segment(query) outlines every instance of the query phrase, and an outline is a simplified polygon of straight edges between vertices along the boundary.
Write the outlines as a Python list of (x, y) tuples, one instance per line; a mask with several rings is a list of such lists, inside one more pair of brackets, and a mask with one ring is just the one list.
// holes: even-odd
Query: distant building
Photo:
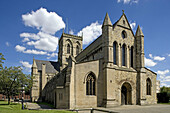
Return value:
[(58, 60), (57, 62), (37, 60), (33, 59), (32, 72), (32, 76), (34, 77), (32, 91), (31, 95), (32, 97), (32, 101), (46, 101), (54, 104), (55, 108), (64, 108), (71, 109), (75, 108), (102, 107), (111, 107), (119, 105), (140, 105), (155, 104), (157, 103), (156, 92), (156, 82), (157, 74), (149, 69), (146, 68), (144, 64), (144, 35), (139, 25), (137, 29), (135, 35), (132, 30), (124, 12), (123, 13), (119, 20), (112, 24), (108, 14), (106, 14), (102, 27), (102, 35), (100, 36), (87, 47), (83, 51), (82, 47), (82, 43), (83, 37), (63, 33), (59, 41), (59, 47)]
[(156, 82), (156, 93), (160, 93), (160, 81), (158, 79)]

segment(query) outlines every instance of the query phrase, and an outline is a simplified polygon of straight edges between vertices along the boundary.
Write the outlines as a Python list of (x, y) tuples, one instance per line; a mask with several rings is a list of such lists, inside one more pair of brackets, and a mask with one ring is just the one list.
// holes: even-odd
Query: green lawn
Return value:
[(27, 110), (25, 109), (26, 110), (21, 110), (21, 106), (22, 108), (21, 104), (11, 103), (11, 105), (9, 105), (8, 106), (7, 101), (0, 101), (0, 113), (72, 113), (69, 111), (60, 111), (56, 110), (58, 111), (54, 110)]
[(160, 104), (165, 104), (170, 105), (170, 101), (169, 103), (157, 103)]

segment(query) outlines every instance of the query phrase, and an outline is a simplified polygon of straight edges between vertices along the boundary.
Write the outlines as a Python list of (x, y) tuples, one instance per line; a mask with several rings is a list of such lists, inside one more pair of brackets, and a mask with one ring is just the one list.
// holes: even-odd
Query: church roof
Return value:
[(46, 66), (46, 73), (54, 73), (59, 72), (60, 67), (59, 62), (49, 61), (39, 60), (35, 60), (37, 67), (38, 71), (42, 71), (42, 64), (45, 64)]

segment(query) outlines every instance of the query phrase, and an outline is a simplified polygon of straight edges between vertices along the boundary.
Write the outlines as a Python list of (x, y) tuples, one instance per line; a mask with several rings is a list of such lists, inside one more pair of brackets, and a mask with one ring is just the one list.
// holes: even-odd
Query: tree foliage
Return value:
[(160, 92), (162, 93), (166, 93), (165, 92), (169, 94), (170, 94), (170, 87), (166, 87), (164, 86), (160, 88)]
[(4, 56), (1, 52), (0, 54), (0, 69), (2, 69), (3, 68), (2, 63), (4, 63), (3, 60), (5, 60)]
[(19, 66), (17, 67), (10, 67), (8, 68), (6, 67), (0, 70), (0, 93), (1, 93), (7, 96), (8, 98), (8, 102), (10, 105), (10, 96), (14, 96), (19, 94), (21, 92), (21, 88), (24, 87), (25, 87), (25, 90), (29, 90), (31, 87), (32, 80), (30, 75), (27, 75), (22, 72), (22, 68)]

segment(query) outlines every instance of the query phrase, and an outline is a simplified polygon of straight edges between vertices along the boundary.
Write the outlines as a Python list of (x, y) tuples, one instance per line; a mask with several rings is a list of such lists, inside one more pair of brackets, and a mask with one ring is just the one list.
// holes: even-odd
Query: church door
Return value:
[(121, 105), (128, 105), (132, 104), (131, 99), (132, 99), (131, 96), (131, 85), (128, 83), (124, 83), (121, 88)]

